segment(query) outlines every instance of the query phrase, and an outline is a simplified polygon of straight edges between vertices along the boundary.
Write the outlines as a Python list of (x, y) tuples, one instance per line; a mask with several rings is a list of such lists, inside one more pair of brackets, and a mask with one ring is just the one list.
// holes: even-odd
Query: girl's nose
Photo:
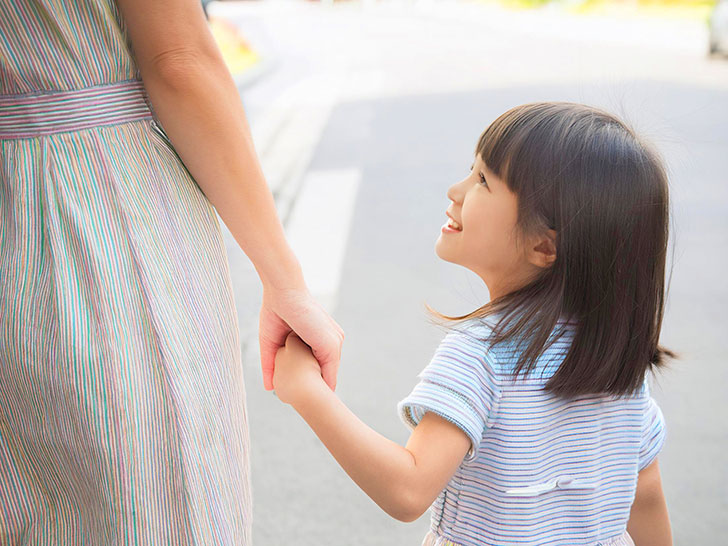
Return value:
[(447, 196), (452, 202), (459, 203), (462, 199), (462, 183), (463, 181), (451, 185), (447, 192)]
[(455, 199), (453, 194), (453, 190), (454, 186), (452, 186), (448, 189), (447, 193), (447, 197), (452, 201), (456, 200)]

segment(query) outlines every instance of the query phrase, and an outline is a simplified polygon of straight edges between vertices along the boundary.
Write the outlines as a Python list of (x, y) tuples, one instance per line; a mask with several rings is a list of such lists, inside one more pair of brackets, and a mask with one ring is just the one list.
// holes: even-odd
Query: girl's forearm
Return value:
[(635, 546), (672, 546), (673, 543), (669, 518), (667, 507), (663, 498), (652, 503), (646, 503), (638, 505), (633, 505), (631, 511), (627, 527), (628, 532), (635, 543)]
[(392, 517), (402, 521), (412, 521), (421, 515), (426, 508), (418, 498), (415, 487), (418, 482), (415, 475), (417, 469), (415, 458), (410, 451), (373, 430), (352, 413), (335, 394), (322, 381), (316, 391), (293, 406), (309, 425), (344, 470), (371, 499)]
[(672, 546), (671, 529), (666, 499), (663, 491), (658, 458), (655, 458), (651, 463), (639, 472), (637, 484), (628, 522), (627, 529), (637, 546)]
[(304, 283), (299, 263), (288, 244), (276, 210), (273, 198), (264, 178), (256, 153), (239, 93), (221, 58), (212, 55), (197, 59), (178, 60), (150, 74), (144, 74), (144, 82), (155, 111), (181, 159), (242, 249), (251, 260), (263, 282), (279, 288), (298, 287)]

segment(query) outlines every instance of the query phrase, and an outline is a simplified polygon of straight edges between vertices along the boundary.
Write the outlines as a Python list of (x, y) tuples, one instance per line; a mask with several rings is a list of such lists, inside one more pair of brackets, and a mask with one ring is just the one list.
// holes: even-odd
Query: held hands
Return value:
[(282, 347), (289, 333), (293, 331), (306, 343), (310, 346), (313, 353), (320, 366), (320, 374), (328, 386), (334, 391), (336, 384), (336, 380), (344, 335), (343, 330), (311, 295), (305, 286), (287, 289), (279, 289), (264, 285), (263, 299), (259, 322), (259, 338), (264, 387), (267, 391), (273, 389), (273, 380), (276, 352)]
[(275, 365), (273, 379), (273, 384), (276, 394), (281, 401), (295, 406), (300, 401), (317, 388), (325, 387), (319, 364), (311, 350), (295, 333), (291, 332), (287, 337), (284, 346), (279, 349), (275, 357)]

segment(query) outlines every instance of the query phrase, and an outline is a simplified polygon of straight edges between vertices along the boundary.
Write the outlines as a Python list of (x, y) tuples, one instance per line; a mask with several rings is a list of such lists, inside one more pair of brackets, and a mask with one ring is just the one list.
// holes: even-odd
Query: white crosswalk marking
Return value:
[(361, 179), (361, 171), (357, 169), (313, 170), (306, 174), (286, 227), (287, 236), (291, 246), (299, 259), (310, 291), (327, 310), (331, 311), (334, 307), (339, 284), (348, 235), (358, 187)]

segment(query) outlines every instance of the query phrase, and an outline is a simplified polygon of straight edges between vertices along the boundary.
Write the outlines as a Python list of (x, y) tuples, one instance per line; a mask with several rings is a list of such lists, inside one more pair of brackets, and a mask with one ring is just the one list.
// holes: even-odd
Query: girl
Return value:
[(470, 174), (447, 191), (452, 202), (435, 249), (440, 258), (472, 269), (487, 285), (492, 301), (466, 316), (441, 318), (454, 322), (411, 394), (397, 406), (401, 417), (414, 431), (404, 448), (374, 432), (355, 417), (323, 382), (318, 363), (304, 343), (292, 333), (275, 358), (274, 386), (280, 399), (296, 408), (352, 479), (386, 512), (401, 521), (414, 521), (432, 504), (431, 528), (423, 545), (671, 545), (671, 531), (656, 457), (666, 437), (662, 413), (649, 394), (646, 373), (675, 355), (658, 345), (664, 305), (664, 275), (668, 230), (668, 189), (666, 173), (656, 153), (614, 116), (587, 106), (569, 103), (535, 103), (512, 108), (489, 126), (479, 140)]

